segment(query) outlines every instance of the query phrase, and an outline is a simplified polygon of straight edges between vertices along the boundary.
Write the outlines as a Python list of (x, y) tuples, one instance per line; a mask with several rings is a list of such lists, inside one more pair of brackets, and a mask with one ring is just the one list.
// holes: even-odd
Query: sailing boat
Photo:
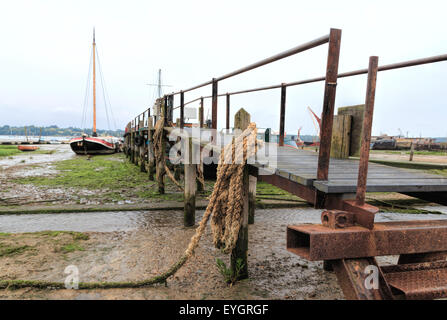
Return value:
[(93, 30), (92, 56), (93, 58), (93, 124), (92, 137), (84, 133), (82, 136), (71, 139), (69, 143), (71, 148), (75, 153), (80, 155), (103, 154), (110, 154), (121, 151), (121, 145), (118, 139), (110, 136), (106, 137), (98, 137), (96, 130), (96, 58), (96, 51), (95, 34), (95, 30)]

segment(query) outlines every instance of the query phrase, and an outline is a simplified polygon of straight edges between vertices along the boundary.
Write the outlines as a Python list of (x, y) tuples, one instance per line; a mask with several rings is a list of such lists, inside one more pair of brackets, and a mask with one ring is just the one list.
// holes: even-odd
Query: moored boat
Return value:
[(19, 145), (17, 146), (18, 150), (23, 151), (34, 151), (40, 148), (36, 146), (24, 145)]
[[(92, 56), (92, 60), (93, 88), (93, 125), (92, 136), (84, 134), (79, 137), (75, 137), (69, 141), (70, 146), (73, 151), (74, 152), (79, 155), (110, 154), (121, 151), (121, 145), (118, 139), (114, 137), (109, 136), (105, 137), (98, 137), (96, 127), (96, 57), (97, 55), (95, 37), (95, 33), (93, 30)], [(100, 72), (101, 74), (101, 68), (99, 68)]]

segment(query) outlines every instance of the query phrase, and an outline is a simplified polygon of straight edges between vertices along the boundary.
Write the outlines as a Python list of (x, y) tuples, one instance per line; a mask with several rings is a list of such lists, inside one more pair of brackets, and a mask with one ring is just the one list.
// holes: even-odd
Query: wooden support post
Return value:
[(186, 152), (185, 157), (188, 157), (187, 161), (185, 161), (184, 166), (185, 177), (184, 182), (184, 226), (187, 227), (194, 226), (195, 222), (196, 183), (196, 165), (193, 160), (193, 146), (192, 139), (190, 136), (186, 142)]
[[(165, 171), (164, 161), (163, 157), (165, 157), (166, 141), (165, 131), (163, 130), (162, 136), (161, 149), (160, 151), (162, 155), (161, 159), (156, 163), (156, 177), (158, 185), (158, 190), (159, 194), (164, 194), (165, 192), (164, 177), (166, 172)], [(166, 126), (166, 113), (167, 97), (166, 95), (162, 101), (162, 104), (161, 109), (164, 116), (164, 123)]]
[(356, 200), (356, 204), (360, 206), (365, 204), (366, 187), (368, 170), (368, 165), (370, 149), (371, 136), (374, 108), (376, 85), (378, 66), (378, 57), (372, 56), (374, 57), (370, 57), (368, 75), (364, 117), (361, 149), (359, 167), (357, 189)]
[(229, 133), (230, 125), (230, 96), (228, 92), (226, 95), (226, 125), (227, 133)]
[(154, 179), (155, 165), (155, 158), (153, 140), (153, 117), (149, 117), (148, 120), (148, 172), (149, 180), (153, 181)]
[(213, 77), (212, 84), (212, 129), (217, 129), (217, 117), (218, 99), (218, 83), (216, 79), (214, 78)]
[(140, 171), (142, 172), (146, 172), (146, 167), (145, 160), (147, 152), (145, 152), (146, 145), (147, 139), (145, 138), (144, 129), (145, 126), (144, 121), (144, 112), (143, 114), (143, 118), (140, 122), (140, 140), (139, 153), (139, 157), (140, 163), (139, 161)]
[(409, 161), (413, 161), (414, 153), (414, 144), (412, 140), (410, 148), (410, 154)]
[(180, 128), (183, 129), (184, 127), (184, 92), (182, 91), (180, 91)]
[(246, 166), (243, 172), (243, 198), (244, 202), (243, 203), (242, 224), (239, 233), (235, 248), (232, 250), (230, 259), (231, 269), (235, 274), (236, 268), (238, 264), (242, 264), (242, 268), (239, 272), (238, 280), (244, 279), (248, 278), (248, 228), (249, 206), (249, 177), (248, 166)]
[(138, 161), (139, 157), (138, 152), (139, 149), (137, 145), (136, 146), (137, 139), (140, 139), (139, 134), (139, 117), (135, 118), (135, 132), (134, 149), (134, 154), (133, 163), (136, 165), (138, 165)]
[[(238, 261), (244, 265), (240, 271), (238, 279), (243, 279), (248, 278), (248, 231), (249, 209), (249, 195), (250, 191), (249, 188), (250, 183), (249, 178), (249, 166), (246, 165), (243, 172), (243, 203), (242, 222), (235, 248), (232, 250), (230, 259), (231, 269), (235, 273)], [(250, 122), (250, 115), (242, 108), (235, 114), (234, 125), (235, 129), (245, 130), (248, 126)]]
[(131, 127), (131, 131), (130, 148), (130, 159), (131, 163), (134, 163), (134, 157), (135, 139), (135, 123), (133, 119)]
[[(197, 180), (197, 191), (200, 192), (204, 191), (205, 187), (204, 183), (203, 185), (202, 183), (199, 179), (195, 179)], [(201, 162), (197, 164), (197, 168), (203, 173), (204, 172), (203, 163)]]
[(248, 220), (248, 224), (254, 224), (255, 215), (256, 201), (256, 192), (257, 180), (257, 176), (249, 174), (249, 207)]
[(279, 129), (280, 127), (279, 140), (279, 146), (284, 146), (285, 125), (285, 116), (286, 96), (286, 88), (285, 84), (281, 84), (281, 95), (280, 114), (280, 122)]
[(202, 96), (200, 99), (199, 116), (199, 127), (202, 128), (204, 127), (204, 99)]
[(332, 132), (334, 109), (338, 71), (341, 36), (341, 30), (337, 29), (331, 29), (330, 34), (326, 76), (324, 97), (321, 121), (320, 142), (320, 146), (318, 162), (317, 180), (328, 180), (328, 175), (329, 167)]

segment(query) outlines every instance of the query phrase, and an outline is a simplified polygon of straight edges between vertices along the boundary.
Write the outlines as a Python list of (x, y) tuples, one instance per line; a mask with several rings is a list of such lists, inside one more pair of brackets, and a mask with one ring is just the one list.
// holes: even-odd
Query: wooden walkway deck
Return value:
[[(341, 159), (331, 159), (329, 169), (329, 181), (317, 181), (317, 172), (318, 154), (315, 152), (287, 147), (278, 147), (277, 162), (270, 165), (270, 168), (276, 167), (275, 174), (307, 187), (312, 187), (325, 193), (355, 193), (357, 189), (357, 181), (359, 165), (359, 160)], [(447, 178), (440, 175), (431, 174), (418, 170), (397, 168), (378, 164), (370, 163), (368, 171), (367, 192), (447, 192)], [(265, 167), (261, 165), (255, 165), (262, 170)]]

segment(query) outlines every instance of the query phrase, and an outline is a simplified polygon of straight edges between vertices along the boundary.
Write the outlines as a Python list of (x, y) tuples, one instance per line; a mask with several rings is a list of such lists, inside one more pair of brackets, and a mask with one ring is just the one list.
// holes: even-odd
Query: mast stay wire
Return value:
[(96, 55), (97, 57), (101, 83), (103, 91), (103, 96), (106, 113), (109, 129), (110, 131), (111, 129), (109, 118), (108, 110), (110, 111), (110, 115), (112, 119), (114, 126), (114, 130), (116, 130), (117, 129), (116, 122), (113, 111), (113, 109), (110, 102), (110, 98), (104, 78), (100, 61), (99, 54), (97, 47), (96, 48)]
[(88, 101), (90, 89), (90, 75), (92, 67), (92, 52), (90, 52), (90, 61), (89, 66), (86, 83), (86, 87), (84, 97), (83, 109), (81, 121), (81, 127), (85, 132), (86, 126), (86, 118), (88, 105)]

